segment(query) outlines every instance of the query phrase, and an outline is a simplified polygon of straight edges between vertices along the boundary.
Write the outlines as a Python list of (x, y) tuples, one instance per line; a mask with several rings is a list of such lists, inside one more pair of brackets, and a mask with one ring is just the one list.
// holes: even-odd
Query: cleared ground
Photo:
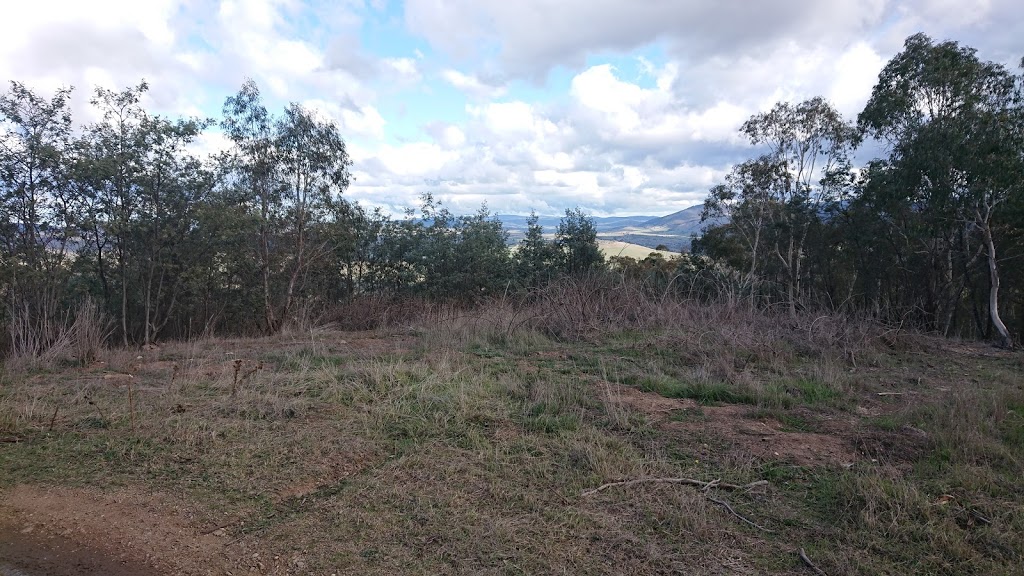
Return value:
[(1024, 557), (1024, 355), (819, 317), (802, 323), (695, 307), (673, 327), (594, 330), (571, 340), (557, 339), (500, 317), (450, 315), (399, 329), (354, 333), (319, 330), (264, 339), (204, 340), (139, 351), (108, 352), (100, 364), (5, 371), (0, 391), (0, 574), (816, 574), (1019, 574)]

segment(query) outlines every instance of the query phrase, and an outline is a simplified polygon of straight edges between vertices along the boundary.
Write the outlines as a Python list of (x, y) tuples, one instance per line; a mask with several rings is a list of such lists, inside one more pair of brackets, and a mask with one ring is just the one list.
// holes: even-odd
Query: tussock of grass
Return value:
[(753, 394), (742, 390), (738, 390), (724, 383), (699, 381), (691, 382), (682, 382), (664, 377), (643, 379), (639, 383), (639, 388), (644, 391), (653, 392), (669, 398), (686, 398), (695, 400), (703, 404), (732, 403), (757, 404), (757, 397)]

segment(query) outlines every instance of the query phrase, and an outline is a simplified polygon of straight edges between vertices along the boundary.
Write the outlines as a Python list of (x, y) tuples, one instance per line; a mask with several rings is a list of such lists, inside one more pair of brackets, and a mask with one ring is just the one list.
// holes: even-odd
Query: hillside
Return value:
[[(703, 205), (698, 205), (664, 216), (592, 217), (599, 238), (606, 241), (618, 241), (653, 249), (660, 245), (668, 246), (670, 252), (678, 252), (688, 250), (692, 239), (700, 235), (707, 223), (700, 222)], [(510, 243), (518, 242), (525, 234), (527, 217), (514, 215), (498, 215), (504, 226), (510, 233)], [(560, 218), (555, 216), (539, 217), (538, 222), (544, 227), (545, 233), (553, 234), (557, 228)]]
[(7, 366), (0, 392), (0, 574), (130, 576), (398, 574), (766, 574), (834, 574), (1018, 574), (1024, 542), (1024, 496), (1019, 488), (1024, 458), (1024, 399), (1021, 355), (817, 313), (791, 319), (742, 308), (669, 299), (646, 304), (625, 284), (604, 293), (573, 283), (540, 293), (529, 308), (500, 305), (451, 313), (390, 311), (397, 324), (364, 331), (319, 328), (267, 338), (198, 339), (141, 349), (105, 350), (89, 365), (57, 364), (25, 370)]
[(666, 258), (674, 257), (680, 255), (676, 252), (660, 250), (655, 250), (646, 246), (625, 242), (612, 240), (598, 239), (599, 248), (606, 258), (618, 256), (622, 256), (641, 260), (653, 253), (659, 254)]

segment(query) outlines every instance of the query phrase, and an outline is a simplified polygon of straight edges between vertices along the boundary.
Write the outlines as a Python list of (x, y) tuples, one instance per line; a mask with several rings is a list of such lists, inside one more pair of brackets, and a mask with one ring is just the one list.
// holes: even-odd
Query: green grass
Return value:
[(653, 392), (668, 398), (692, 399), (702, 404), (710, 405), (723, 403), (736, 404), (757, 404), (757, 396), (724, 383), (712, 382), (687, 382), (664, 376), (641, 378), (636, 385), (645, 392)]

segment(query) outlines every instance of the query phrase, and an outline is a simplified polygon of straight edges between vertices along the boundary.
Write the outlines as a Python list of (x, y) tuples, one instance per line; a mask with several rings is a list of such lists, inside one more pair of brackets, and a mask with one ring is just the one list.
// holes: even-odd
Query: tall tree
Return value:
[(142, 309), (142, 342), (150, 345), (171, 319), (179, 302), (179, 296), (189, 275), (189, 269), (202, 260), (200, 252), (209, 248), (197, 240), (198, 213), (207, 201), (212, 185), (211, 174), (198, 159), (186, 152), (186, 148), (210, 122), (196, 119), (181, 119), (173, 121), (160, 117), (145, 116), (140, 129), (145, 132), (142, 140), (146, 145), (137, 215), (132, 227), (135, 261), (141, 292), (137, 297)]
[(8, 311), (27, 316), (33, 336), (20, 343), (34, 349), (22, 351), (33, 354), (41, 352), (38, 347), (47, 346), (54, 331), (50, 328), (57, 320), (56, 298), (64, 283), (68, 242), (73, 234), (68, 194), (66, 157), (71, 133), (71, 114), (68, 104), (71, 88), (61, 88), (48, 100), (18, 82), (11, 82), (10, 91), (0, 95), (0, 243), (0, 285)]
[(255, 253), (259, 266), (262, 285), (264, 329), (269, 334), (279, 329), (279, 319), (276, 315), (271, 280), (275, 263), (271, 259), (272, 234), (281, 209), (282, 188), (278, 174), (277, 152), (274, 140), (274, 120), (264, 105), (257, 85), (249, 78), (237, 94), (226, 99), (223, 109), (222, 128), (235, 145), (234, 153), (228, 159), (231, 163), (238, 188), (243, 192), (242, 200), (245, 204), (254, 208), (257, 230)]
[(109, 245), (113, 255), (119, 292), (118, 313), (123, 344), (127, 346), (130, 338), (129, 321), (129, 280), (132, 225), (140, 206), (142, 185), (145, 171), (148, 132), (145, 127), (148, 116), (141, 104), (142, 97), (148, 89), (148, 84), (143, 80), (139, 85), (118, 92), (103, 88), (97, 88), (91, 102), (102, 114), (102, 120), (88, 127), (83, 137), (87, 160), (80, 175), (88, 180), (87, 192), (91, 198), (87, 201), (94, 211), (83, 221), (91, 228), (89, 237), (96, 239), (95, 255), (102, 263), (105, 247)]
[(931, 256), (931, 278), (936, 296), (935, 308), (939, 329), (948, 332), (968, 281), (967, 275), (974, 262), (983, 256), (988, 263), (990, 320), (1002, 345), (1009, 346), (1012, 340), (999, 311), (1000, 272), (994, 230), (1001, 209), (1021, 193), (1024, 176), (1024, 158), (1021, 81), (1000, 64), (980, 60), (974, 49), (951, 42), (936, 43), (923, 33), (908, 37), (903, 50), (886, 65), (858, 122), (865, 134), (886, 142), (889, 147), (888, 165), (894, 180), (900, 184), (883, 189), (898, 204), (911, 205), (926, 223), (931, 236), (924, 239), (924, 246)]
[(854, 141), (854, 131), (833, 106), (822, 98), (816, 97), (798, 104), (778, 103), (768, 112), (754, 115), (740, 128), (753, 145), (767, 146), (769, 153), (761, 159), (760, 180), (774, 178), (774, 182), (759, 186), (758, 196), (750, 199), (756, 202), (767, 202), (769, 206), (765, 213), (772, 227), (777, 231), (769, 251), (785, 271), (788, 308), (794, 317), (803, 279), (803, 265), (806, 255), (806, 242), (810, 226), (819, 219), (822, 210), (837, 194), (836, 184), (849, 169), (848, 154)]
[(310, 266), (325, 258), (330, 251), (331, 245), (321, 233), (321, 238), (310, 237), (313, 226), (324, 221), (333, 202), (348, 186), (351, 178), (348, 168), (351, 164), (344, 141), (335, 123), (315, 117), (312, 112), (292, 102), (277, 123), (275, 144), (280, 165), (279, 170), (286, 193), (285, 215), (290, 248), (287, 265), (287, 285), (277, 318), (286, 318), (291, 311), (298, 293), (302, 290)]
[[(725, 183), (711, 189), (701, 217), (705, 220), (716, 218), (725, 220), (724, 229), (748, 253), (745, 285), (751, 286), (760, 278), (780, 276), (789, 312), (794, 317), (803, 291), (808, 234), (827, 206), (836, 199), (849, 173), (849, 153), (854, 142), (855, 131), (827, 101), (817, 97), (797, 104), (778, 103), (769, 111), (752, 116), (741, 128), (752, 144), (768, 149), (765, 154), (737, 166), (728, 175)], [(722, 235), (713, 234), (700, 244), (706, 248), (711, 238)]]

